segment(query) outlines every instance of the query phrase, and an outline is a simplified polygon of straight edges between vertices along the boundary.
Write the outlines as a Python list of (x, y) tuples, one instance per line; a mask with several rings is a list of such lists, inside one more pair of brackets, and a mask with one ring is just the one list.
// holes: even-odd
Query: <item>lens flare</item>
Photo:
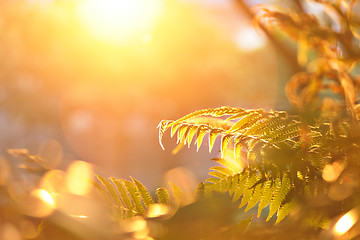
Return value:
[(160, 0), (83, 0), (78, 8), (80, 18), (84, 24), (95, 37), (103, 41), (116, 43), (117, 42), (122, 42), (137, 36), (143, 37), (145, 35), (152, 29), (161, 13), (163, 6), (163, 2)]

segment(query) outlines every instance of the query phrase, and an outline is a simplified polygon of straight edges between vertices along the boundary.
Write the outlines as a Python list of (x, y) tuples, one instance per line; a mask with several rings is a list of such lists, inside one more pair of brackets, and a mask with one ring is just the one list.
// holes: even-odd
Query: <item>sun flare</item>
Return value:
[(84, 24), (95, 37), (104, 41), (111, 42), (122, 42), (137, 37), (142, 37), (147, 35), (152, 30), (162, 11), (163, 5), (162, 0), (83, 0), (79, 5), (78, 9), (80, 18)]

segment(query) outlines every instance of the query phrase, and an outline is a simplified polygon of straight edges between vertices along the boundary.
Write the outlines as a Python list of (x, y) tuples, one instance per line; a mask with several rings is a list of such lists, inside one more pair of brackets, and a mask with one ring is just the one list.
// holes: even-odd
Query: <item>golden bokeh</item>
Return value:
[(331, 164), (327, 164), (324, 168), (322, 174), (323, 179), (328, 182), (335, 182), (338, 178), (344, 169), (345, 168), (345, 164), (340, 160), (338, 160)]
[(78, 195), (82, 195), (80, 196), (87, 195), (90, 191), (92, 186), (91, 181), (93, 178), (93, 170), (90, 164), (87, 163), (83, 161), (74, 161), (69, 167), (67, 170), (66, 182), (68, 190), (73, 194)]
[(152, 29), (162, 11), (163, 3), (161, 0), (86, 0), (79, 3), (78, 10), (80, 17), (84, 24), (94, 36), (100, 40), (112, 43), (123, 43), (126, 41), (134, 40), (134, 37), (145, 37)]
[(170, 211), (169, 206), (162, 204), (152, 204), (148, 207), (146, 215), (148, 218), (152, 218), (161, 217), (166, 215), (169, 214)]
[(66, 184), (64, 184), (66, 181), (66, 175), (64, 171), (56, 169), (48, 171), (44, 176), (43, 176), (39, 185), (41, 189), (44, 189), (50, 193), (59, 193), (63, 194), (68, 192)]
[(359, 217), (356, 209), (353, 209), (341, 217), (334, 227), (334, 233), (339, 236), (345, 234), (351, 228), (355, 225), (358, 220), (358, 216)]

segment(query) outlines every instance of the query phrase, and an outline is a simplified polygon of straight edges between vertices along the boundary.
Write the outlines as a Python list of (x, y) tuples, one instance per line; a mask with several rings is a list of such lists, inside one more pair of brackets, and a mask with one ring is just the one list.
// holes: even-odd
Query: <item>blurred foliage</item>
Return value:
[[(185, 144), (190, 147), (193, 142), (200, 148), (207, 135), (209, 151), (213, 150), (216, 139), (220, 138), (220, 158), (213, 159), (218, 165), (210, 168), (209, 178), (199, 184), (193, 194), (189, 194), (176, 184), (170, 182), (170, 187), (160, 187), (153, 194), (136, 178), (130, 180), (95, 176), (92, 164), (81, 161), (73, 161), (65, 171), (57, 168), (62, 155), (62, 149), (57, 142), (50, 142), (35, 155), (24, 149), (9, 149), (6, 157), (0, 157), (0, 239), (20, 240), (25, 239), (206, 239), (347, 239), (360, 239), (360, 136), (358, 95), (359, 87), (360, 31), (359, 0), (308, 1), (294, 0), (291, 5), (272, 4), (251, 9), (241, 0), (235, 2), (252, 17), (255, 25), (264, 32), (284, 58), (292, 62), (294, 74), (286, 86), (286, 94), (294, 107), (286, 111), (266, 111), (262, 109), (249, 110), (233, 107), (222, 107), (199, 110), (176, 120), (162, 120), (158, 126), (160, 145), (164, 148), (162, 141), (163, 135), (169, 130), (172, 136), (177, 135), (178, 153)], [(33, 52), (18, 51), (30, 61), (10, 61), (26, 68), (40, 66), (31, 64), (36, 60), (45, 63), (39, 71), (53, 71), (52, 61), (57, 61), (55, 48), (29, 39)], [(98, 66), (94, 59), (76, 58), (75, 50), (74, 69), (92, 74), (91, 68)], [(23, 31), (17, 31), (15, 26), (11, 39), (2, 39), (6, 44), (32, 37)], [(205, 96), (204, 83), (190, 88), (188, 94)], [(43, 61), (43, 48), (54, 50), (49, 61)], [(20, 44), (7, 55), (22, 59), (15, 52), (26, 44)], [(1, 71), (3, 75), (19, 73), (8, 66)], [(48, 82), (56, 85), (55, 89), (71, 86), (55, 80)], [(290, 42), (297, 45), (297, 58), (293, 55)], [(165, 82), (157, 82), (152, 88), (162, 90)], [(50, 32), (43, 37), (59, 37), (60, 32)], [(118, 94), (118, 90), (110, 85), (104, 87), (112, 90), (108, 93)], [(68, 76), (63, 68), (59, 73), (59, 79)], [(30, 24), (29, 31), (38, 31), (36, 25)], [(28, 97), (36, 97), (32, 89)], [(82, 41), (79, 47), (89, 47)], [(164, 60), (169, 53), (164, 49)], [(186, 37), (180, 34), (180, 43)], [(143, 150), (143, 146), (138, 145), (137, 150)], [(36, 118), (46, 117), (39, 113)], [(32, 85), (20, 84), (24, 88)], [(124, 74), (129, 78), (137, 76)], [(79, 81), (81, 87), (87, 84)], [(189, 61), (186, 54), (183, 60)], [(208, 43), (203, 39), (199, 43)]]

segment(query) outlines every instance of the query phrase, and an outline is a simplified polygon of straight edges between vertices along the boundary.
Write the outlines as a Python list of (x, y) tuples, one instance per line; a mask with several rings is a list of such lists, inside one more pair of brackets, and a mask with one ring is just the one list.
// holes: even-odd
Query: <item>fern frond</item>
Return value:
[(141, 215), (142, 215), (145, 213), (145, 209), (143, 205), (140, 197), (140, 193), (137, 188), (135, 184), (132, 182), (126, 180), (122, 180), (122, 181), (126, 187), (130, 195), (134, 205), (136, 211)]
[(183, 195), (184, 195), (180, 187), (175, 184), (171, 182), (169, 182), (170, 186), (171, 184), (172, 190), (173, 195), (174, 203), (176, 206), (180, 205), (180, 204), (183, 199)]
[(101, 176), (97, 175), (96, 176), (97, 178), (105, 188), (108, 193), (113, 201), (117, 206), (122, 206), (121, 200), (120, 199), (115, 188), (111, 182), (110, 182), (105, 178)]
[(267, 218), (266, 221), (270, 220), (270, 219), (279, 209), (286, 196), (290, 189), (290, 180), (287, 176), (286, 173), (281, 180), (279, 178), (275, 184), (275, 191), (271, 200), (270, 205), (270, 210)]
[[(113, 212), (118, 220), (120, 220), (138, 215), (144, 215), (149, 206), (155, 203), (153, 199), (148, 191), (144, 185), (139, 181), (134, 178), (130, 177), (132, 181), (121, 179), (116, 179), (112, 177), (109, 180), (101, 176), (97, 176), (98, 180), (103, 187), (99, 186), (100, 192), (110, 200), (109, 203)], [(159, 188), (156, 192), (158, 199), (158, 203), (163, 204), (169, 205), (171, 202), (170, 193), (164, 188)], [(170, 185), (172, 186), (173, 200), (173, 206), (179, 206), (182, 200), (182, 192), (180, 188), (171, 182)], [(96, 183), (95, 183), (95, 185), (101, 185)]]
[(233, 161), (226, 160), (222, 158), (215, 158), (210, 160), (215, 161), (220, 164), (224, 166), (227, 170), (231, 171), (232, 174), (238, 173), (242, 171), (242, 167), (240, 165)]
[(196, 117), (207, 116), (220, 117), (226, 115), (232, 115), (236, 114), (247, 111), (241, 108), (237, 108), (224, 106), (225, 107), (221, 107), (213, 109), (205, 109), (196, 111), (185, 116), (175, 121), (168, 126), (169, 127), (176, 124)]
[(252, 174), (247, 180), (245, 185), (244, 187), (243, 196), (241, 200), (241, 202), (239, 208), (240, 208), (246, 205), (252, 197), (254, 192), (255, 188), (253, 188), (253, 187), (257, 181), (258, 180), (256, 174)]
[(188, 147), (190, 147), (191, 143), (193, 139), (193, 138), (197, 132), (198, 128), (196, 125), (194, 125), (190, 127), (187, 138)]
[(203, 140), (203, 139), (206, 133), (208, 132), (209, 128), (207, 125), (201, 125), (198, 127), (196, 140), (195, 142), (197, 145), (197, 152), (202, 144)]
[[(247, 205), (245, 211), (245, 212), (249, 210), (255, 206), (261, 199), (262, 196), (263, 184), (255, 184), (257, 185), (253, 187), (254, 189), (253, 193), (250, 199), (248, 200)], [(260, 174), (257, 178), (258, 181), (262, 180), (261, 179)]]
[(228, 145), (230, 141), (233, 136), (232, 134), (227, 134), (223, 136), (222, 135), (221, 144), (221, 148), (220, 146), (221, 152), (221, 157), (224, 158), (225, 154), (226, 150), (227, 152), (228, 146)]
[(114, 178), (110, 178), (111, 180), (115, 185), (116, 186), (119, 193), (121, 197), (121, 199), (125, 207), (132, 212), (135, 212), (135, 208), (128, 194), (128, 190), (127, 189), (121, 180), (116, 179)]
[(136, 186), (142, 198), (146, 208), (151, 204), (155, 203), (154, 202), (150, 194), (143, 184), (141, 184), (141, 182), (131, 177), (132, 180)]
[(218, 184), (220, 182), (220, 178), (218, 177), (212, 177), (205, 179), (206, 180), (203, 182), (208, 183)]
[[(181, 141), (189, 146), (196, 133), (195, 143), (198, 151), (201, 146), (205, 135), (208, 134), (209, 146), (209, 152), (213, 150), (214, 143), (217, 137), (221, 136), (221, 154), (224, 158), (224, 154), (228, 149), (229, 142), (233, 142), (233, 149), (235, 158), (240, 157), (242, 149), (248, 149), (247, 143), (251, 142), (255, 145), (258, 142), (263, 142), (263, 145), (270, 145), (276, 148), (278, 143), (290, 140), (299, 136), (301, 127), (298, 121), (289, 119), (286, 113), (273, 111), (267, 112), (262, 109), (252, 110), (246, 110), (239, 108), (220, 107), (222, 108), (209, 109), (201, 110), (188, 115), (175, 121), (167, 120), (162, 121), (159, 125), (159, 142), (163, 148), (161, 141), (163, 134), (167, 129), (171, 128), (171, 136), (177, 132), (177, 142)], [(218, 116), (231, 115), (227, 120), (220, 120), (228, 125), (220, 125), (206, 119), (197, 119), (197, 121), (190, 120), (202, 116), (209, 116), (220, 117)], [(237, 123), (231, 121), (238, 118)], [(260, 152), (256, 152), (258, 156)]]
[(234, 174), (235, 173), (231, 170), (227, 168), (219, 166), (214, 166), (216, 167), (211, 167), (210, 170), (216, 171), (221, 173), (225, 175), (225, 176), (229, 176)]
[(283, 220), (295, 207), (296, 206), (296, 202), (295, 199), (290, 200), (292, 201), (286, 203), (282, 206), (280, 208), (277, 213), (277, 219), (275, 223), (276, 224), (277, 224)]
[(170, 195), (168, 191), (164, 188), (159, 188), (156, 190), (156, 194), (158, 198), (158, 203), (163, 204), (169, 205), (170, 203)]
[(232, 126), (227, 132), (227, 133), (238, 132), (244, 129), (247, 125), (251, 125), (251, 126), (257, 121), (261, 118), (262, 112), (258, 112), (254, 111), (256, 112), (252, 112), (247, 115), (243, 117)]
[(271, 132), (275, 131), (282, 126), (288, 123), (289, 119), (288, 121), (287, 115), (282, 113), (283, 112), (279, 112), (279, 113), (274, 116), (275, 115), (269, 115), (265, 118), (261, 120), (260, 120), (246, 131), (245, 135), (257, 135), (261, 136)]
[(259, 203), (258, 208), (258, 215), (256, 216), (260, 217), (261, 213), (264, 208), (270, 204), (272, 196), (273, 196), (274, 186), (275, 186), (271, 180), (269, 180), (265, 182), (262, 188), (262, 196)]
[(210, 174), (209, 175), (213, 176), (217, 178), (222, 179), (228, 176), (228, 175), (218, 171), (212, 171), (208, 173)]
[[(173, 137), (177, 131), (182, 125), (183, 124), (174, 124), (176, 125), (171, 126), (171, 137)], [(173, 121), (168, 121), (171, 122)]]
[(209, 153), (211, 153), (213, 147), (216, 139), (219, 135), (219, 134), (223, 132), (223, 130), (221, 129), (211, 129), (209, 133)]
[(234, 202), (238, 200), (242, 195), (245, 189), (246, 185), (247, 182), (249, 177), (250, 177), (250, 173), (248, 171), (244, 171), (244, 172), (240, 174), (238, 182), (236, 183), (236, 187), (234, 192), (233, 199)]
[(229, 192), (230, 196), (232, 196), (236, 190), (238, 186), (240, 179), (240, 173), (237, 174), (231, 177), (229, 177), (231, 180), (229, 187)]
[(190, 125), (184, 124), (180, 126), (177, 132), (178, 133), (177, 138), (177, 143), (182, 142), (183, 142), (185, 146), (187, 137), (186, 133), (189, 129), (192, 126)]

